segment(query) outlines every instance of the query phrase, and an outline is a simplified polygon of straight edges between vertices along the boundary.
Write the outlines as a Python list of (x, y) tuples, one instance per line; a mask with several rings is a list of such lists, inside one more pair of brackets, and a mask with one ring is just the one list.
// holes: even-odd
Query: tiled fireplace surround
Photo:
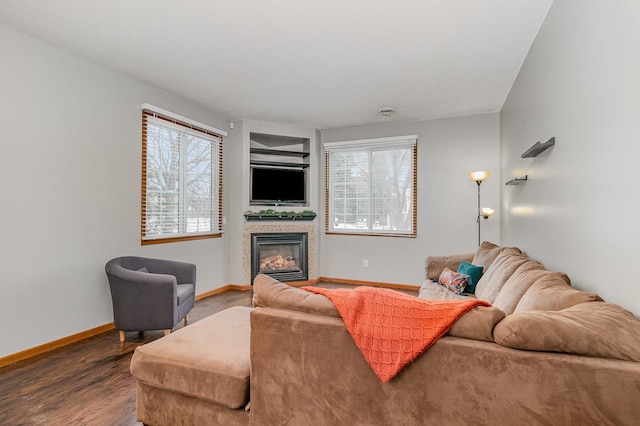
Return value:
[(243, 238), (242, 242), (243, 258), (242, 264), (243, 266), (243, 285), (251, 285), (251, 233), (308, 233), (308, 274), (309, 280), (313, 280), (316, 276), (315, 229), (315, 224), (271, 224), (265, 223), (253, 224), (245, 223), (243, 226)]

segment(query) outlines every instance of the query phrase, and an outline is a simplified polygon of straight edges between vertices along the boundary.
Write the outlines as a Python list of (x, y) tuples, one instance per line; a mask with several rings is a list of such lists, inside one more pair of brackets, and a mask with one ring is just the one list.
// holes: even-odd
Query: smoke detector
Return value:
[(383, 107), (378, 110), (378, 114), (385, 116), (387, 116), (394, 112), (393, 108), (387, 107)]

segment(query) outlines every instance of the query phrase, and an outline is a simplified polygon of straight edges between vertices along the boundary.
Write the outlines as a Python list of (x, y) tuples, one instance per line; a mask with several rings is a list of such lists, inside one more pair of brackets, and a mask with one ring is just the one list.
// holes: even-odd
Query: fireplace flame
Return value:
[(260, 265), (260, 272), (267, 271), (282, 270), (293, 269), (297, 269), (298, 266), (294, 258), (290, 256), (283, 256), (279, 254), (267, 257), (261, 260)]

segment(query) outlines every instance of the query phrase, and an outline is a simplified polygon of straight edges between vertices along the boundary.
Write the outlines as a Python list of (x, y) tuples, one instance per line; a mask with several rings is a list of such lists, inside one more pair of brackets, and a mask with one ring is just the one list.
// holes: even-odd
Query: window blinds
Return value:
[(142, 242), (156, 242), (167, 239), (202, 237), (220, 233), (221, 227), (222, 192), (222, 155), (221, 148), (222, 138), (213, 132), (161, 115), (154, 111), (143, 110), (143, 182), (142, 205)]
[(327, 182), (327, 232), (416, 236), (416, 170), (417, 136), (405, 136), (399, 137), (328, 143), (323, 146), (326, 152)]

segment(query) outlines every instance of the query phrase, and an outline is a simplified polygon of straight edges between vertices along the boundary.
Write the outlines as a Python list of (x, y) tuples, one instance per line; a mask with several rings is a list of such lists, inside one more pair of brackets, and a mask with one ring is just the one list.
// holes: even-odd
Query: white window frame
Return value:
[[(325, 152), (325, 233), (330, 234), (390, 236), (417, 237), (417, 135), (404, 136), (346, 141), (324, 143), (323, 147)], [(411, 154), (410, 163), (410, 170), (405, 172), (410, 180), (410, 187), (405, 195), (407, 204), (402, 212), (408, 216), (409, 229), (394, 229), (388, 222), (382, 225), (373, 221), (374, 209), (374, 199), (372, 195), (377, 178), (373, 177), (368, 181), (368, 189), (361, 199), (357, 198), (358, 202), (368, 204), (363, 220), (358, 219), (356, 224), (341, 222), (342, 211), (337, 211), (337, 203), (333, 193), (337, 177), (334, 171), (336, 156), (353, 154), (368, 155), (368, 174), (372, 174), (372, 164), (371, 160), (373, 153), (407, 149)]]
[[(142, 104), (143, 131), (142, 138), (142, 185), (141, 208), (141, 241), (142, 245), (198, 239), (220, 237), (222, 233), (222, 138), (227, 133), (148, 104)], [(160, 218), (156, 210), (158, 205), (153, 203), (153, 194), (159, 194), (151, 191), (150, 180), (154, 174), (165, 170), (153, 169), (149, 151), (151, 141), (147, 139), (153, 129), (164, 129), (178, 137), (178, 148), (172, 151), (178, 155), (179, 166), (173, 170), (178, 176), (175, 191), (177, 198), (175, 214)], [(207, 170), (203, 175), (210, 192), (210, 199), (201, 210), (196, 223), (192, 223), (185, 210), (186, 200), (189, 191), (186, 184), (188, 180), (187, 153), (187, 144), (196, 142), (205, 144), (205, 151), (210, 151), (211, 157)], [(151, 225), (155, 217), (162, 224), (166, 219), (175, 226), (160, 226), (161, 230)], [(205, 226), (200, 226), (200, 219), (204, 219)], [(170, 188), (163, 191), (170, 193)]]

